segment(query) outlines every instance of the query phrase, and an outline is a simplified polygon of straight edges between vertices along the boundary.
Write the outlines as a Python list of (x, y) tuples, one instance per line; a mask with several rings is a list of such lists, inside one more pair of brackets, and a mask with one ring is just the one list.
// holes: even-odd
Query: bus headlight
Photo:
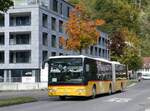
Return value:
[(53, 89), (50, 89), (47, 91), (51, 93), (57, 91)]
[(78, 89), (75, 91), (82, 93), (82, 92), (86, 92), (86, 90), (84, 89)]

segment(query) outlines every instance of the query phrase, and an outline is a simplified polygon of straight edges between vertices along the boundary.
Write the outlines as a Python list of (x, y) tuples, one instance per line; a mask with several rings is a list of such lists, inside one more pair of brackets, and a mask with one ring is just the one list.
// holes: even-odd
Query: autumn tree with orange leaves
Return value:
[(98, 32), (96, 27), (101, 25), (105, 23), (105, 21), (100, 19), (94, 20), (96, 21), (91, 20), (90, 15), (87, 10), (83, 3), (79, 3), (79, 4), (75, 6), (75, 7), (70, 13), (68, 21), (65, 23), (65, 27), (66, 33), (68, 36), (66, 40), (65, 37), (60, 37), (60, 38), (59, 42), (64, 46), (66, 50), (72, 50), (80, 53), (81, 54), (83, 49), (85, 49), (92, 45), (95, 45), (97, 42), (100, 36), (100, 32)]

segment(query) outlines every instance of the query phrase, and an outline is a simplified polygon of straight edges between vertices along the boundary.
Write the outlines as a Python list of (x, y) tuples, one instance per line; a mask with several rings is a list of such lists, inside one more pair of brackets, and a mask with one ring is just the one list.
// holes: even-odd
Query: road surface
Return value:
[[(64, 101), (60, 101), (57, 97), (48, 97), (45, 91), (42, 92), (44, 93), (38, 93), (32, 92), (33, 96), (38, 98), (39, 100), (38, 102), (28, 103), (24, 104), (5, 107), (0, 108), (0, 111), (150, 111), (150, 81), (146, 80), (138, 83), (135, 86), (128, 88), (125, 92), (121, 93), (117, 93), (109, 96), (110, 95), (102, 95), (94, 99), (89, 99), (81, 98), (83, 99), (77, 98), (70, 98)], [(26, 92), (23, 92), (20, 94), (25, 95), (30, 95), (30, 94)], [(0, 98), (1, 96), (1, 95), (5, 96), (8, 94), (2, 92), (1, 94), (0, 92)], [(11, 93), (14, 95), (15, 97), (15, 93)], [(12, 94), (10, 93), (9, 93), (10, 95)]]

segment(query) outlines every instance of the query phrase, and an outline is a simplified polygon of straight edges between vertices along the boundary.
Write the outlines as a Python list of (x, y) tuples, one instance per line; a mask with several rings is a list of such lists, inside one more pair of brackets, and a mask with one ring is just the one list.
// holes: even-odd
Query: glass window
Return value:
[(10, 40), (9, 41), (10, 45), (24, 44), (30, 44), (31, 42), (31, 34), (30, 33), (26, 33), (22, 34), (24, 33), (20, 34), (12, 33), (10, 35)]
[(52, 52), (51, 55), (52, 56), (56, 56), (56, 52)]
[(60, 3), (60, 14), (64, 13), (63, 12), (63, 5), (64, 4)]
[(23, 13), (13, 14), (14, 13), (10, 14), (10, 26), (27, 26), (31, 25), (31, 13)]
[(42, 23), (43, 27), (46, 27), (47, 29), (48, 25), (48, 15), (44, 14), (43, 13), (42, 19)]
[(57, 0), (53, 0), (53, 11), (58, 12), (58, 1)]
[(47, 46), (48, 44), (48, 34), (44, 32), (43, 35), (43, 45)]
[(61, 32), (62, 34), (63, 30), (63, 21), (59, 20), (59, 32)]
[(43, 61), (47, 60), (48, 58), (48, 51), (43, 51), (42, 53), (43, 57)]
[(10, 63), (30, 63), (31, 61), (31, 51), (10, 51)]
[(91, 46), (90, 49), (90, 53), (92, 56), (93, 52), (93, 46)]
[(5, 22), (4, 15), (5, 14), (0, 14), (0, 27), (3, 27)]
[(56, 48), (56, 36), (54, 35), (52, 35), (51, 40), (51, 44), (53, 48)]
[(0, 82), (3, 82), (4, 80), (4, 70), (1, 70), (0, 68)]
[(5, 55), (4, 56), (4, 51), (0, 51), (0, 63), (4, 63)]
[(70, 7), (67, 7), (67, 17), (69, 17), (70, 11)]
[(63, 53), (59, 53), (60, 56), (64, 54)]
[(52, 17), (51, 20), (51, 29), (54, 31), (56, 31), (56, 18)]
[(101, 56), (101, 48), (99, 48), (99, 56)]
[(84, 78), (82, 73), (83, 71), (82, 63), (82, 59), (78, 58), (61, 58), (57, 59), (51, 59), (50, 62), (50, 70), (49, 79), (49, 83), (54, 84), (62, 84), (60, 83), (67, 84), (73, 84), (82, 83)]
[(30, 25), (30, 17), (29, 16), (26, 16), (22, 17), (16, 17), (16, 26), (20, 26), (24, 25), (27, 26), (25, 25)]
[(0, 45), (4, 45), (5, 43), (5, 39), (4, 34), (0, 34)]
[(97, 47), (95, 47), (95, 56), (97, 56)]

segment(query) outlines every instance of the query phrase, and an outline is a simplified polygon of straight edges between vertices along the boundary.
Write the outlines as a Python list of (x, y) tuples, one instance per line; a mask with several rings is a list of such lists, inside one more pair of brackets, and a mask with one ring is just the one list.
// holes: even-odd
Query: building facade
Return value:
[[(42, 63), (45, 60), (50, 56), (62, 55), (73, 54), (78, 54), (74, 52), (65, 51), (59, 43), (59, 37), (64, 36), (66, 37), (65, 30), (64, 32), (63, 24), (69, 16), (70, 11), (73, 7), (72, 5), (63, 0), (14, 0), (14, 7), (10, 8), (7, 13), (0, 13), (0, 82), (21, 82), (23, 78), (21, 77), (32, 77), (34, 82), (40, 82), (41, 74), (40, 76), (40, 71)], [(83, 52), (83, 54), (95, 57), (101, 57), (109, 60), (109, 49), (107, 48), (108, 40), (109, 40), (107, 34), (101, 32), (100, 36), (101, 36), (99, 40), (97, 45), (91, 47)]]

